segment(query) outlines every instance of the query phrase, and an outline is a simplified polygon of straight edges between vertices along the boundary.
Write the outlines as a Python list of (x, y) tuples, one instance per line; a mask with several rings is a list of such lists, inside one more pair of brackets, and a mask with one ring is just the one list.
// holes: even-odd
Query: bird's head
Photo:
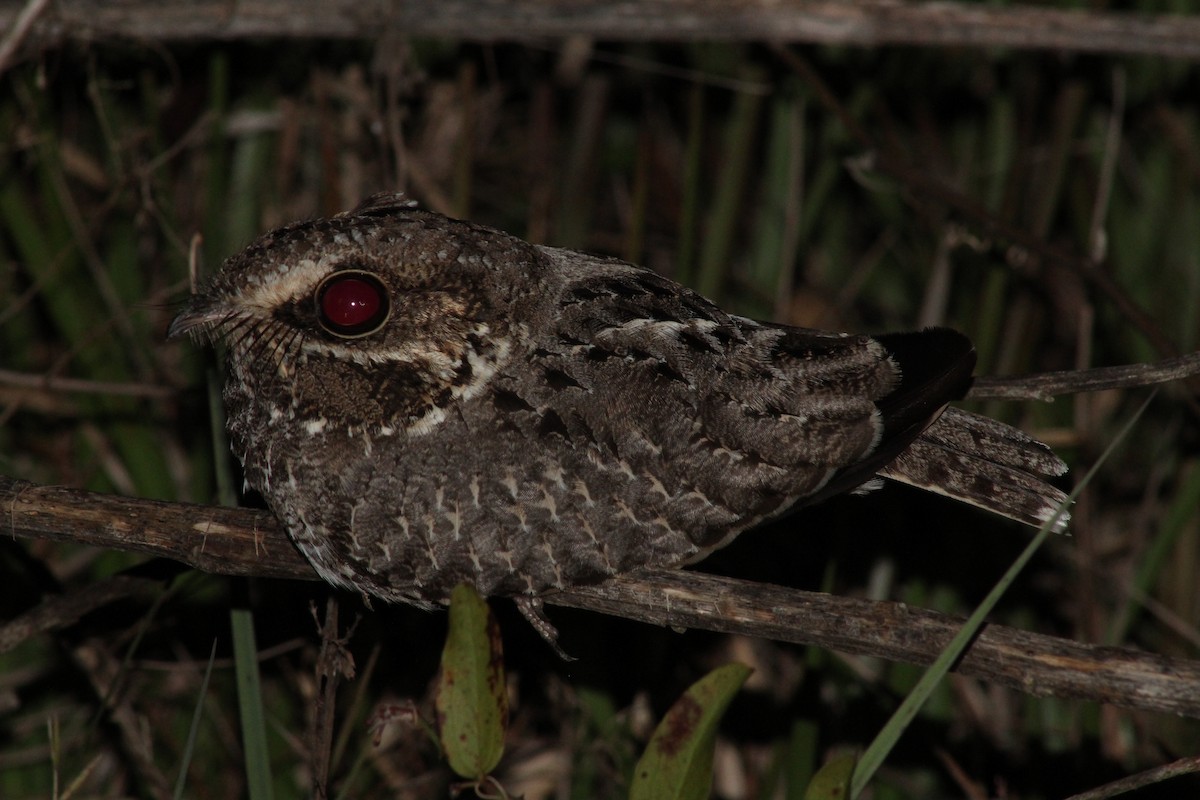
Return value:
[(273, 397), (282, 413), (346, 426), (420, 431), (440, 419), (438, 409), (481, 388), (511, 353), (528, 305), (538, 303), (541, 260), (534, 247), (502, 233), (420, 210), (395, 195), (373, 197), (353, 211), (335, 217), (292, 224), (265, 235), (231, 258), (173, 321), (169, 336), (188, 334), (224, 344), (228, 350), (231, 389), (240, 386), (260, 397)]

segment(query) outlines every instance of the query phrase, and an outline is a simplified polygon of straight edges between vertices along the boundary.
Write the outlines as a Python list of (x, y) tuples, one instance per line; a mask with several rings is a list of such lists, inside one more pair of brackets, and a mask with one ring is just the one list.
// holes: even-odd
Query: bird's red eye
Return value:
[(372, 333), (380, 328), (388, 317), (389, 305), (386, 291), (379, 279), (369, 273), (354, 271), (343, 271), (326, 278), (316, 293), (317, 314), (322, 327), (329, 332), (342, 337), (357, 337)]

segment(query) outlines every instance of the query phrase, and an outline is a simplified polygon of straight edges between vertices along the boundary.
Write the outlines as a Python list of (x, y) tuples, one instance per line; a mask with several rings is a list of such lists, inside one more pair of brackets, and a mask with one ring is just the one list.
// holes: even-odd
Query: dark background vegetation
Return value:
[[(1200, 73), (1192, 62), (970, 49), (775, 48), (734, 44), (626, 44), (576, 40), (537, 47), (391, 39), (375, 44), (292, 40), (171, 46), (102, 41), (34, 52), (0, 77), (0, 474), (151, 498), (213, 502), (229, 456), (214, 449), (206, 388), (214, 358), (186, 342), (165, 342), (164, 329), (188, 291), (191, 244), (202, 276), (259, 233), (294, 219), (338, 213), (374, 191), (402, 189), (426, 206), (539, 241), (625, 257), (692, 284), (739, 313), (817, 327), (872, 332), (946, 323), (976, 339), (982, 374), (1005, 374), (1145, 361), (1196, 348), (1200, 325)], [(318, 584), (233, 580), (188, 572), (154, 600), (103, 609), (62, 634), (39, 636), (0, 656), (0, 797), (42, 798), (80, 778), (75, 797), (163, 797), (175, 783), (197, 702), (203, 714), (184, 795), (229, 799), (245, 792), (229, 641), (229, 608), (251, 608), (256, 622), (277, 797), (307, 796), (318, 633), (313, 613), (330, 591)], [(505, 602), (499, 604), (515, 708), (501, 781), (528, 798), (620, 797), (649, 729), (674, 698), (707, 669), (736, 658), (757, 670), (730, 709), (718, 747), (716, 793), (723, 798), (797, 797), (806, 772), (833, 752), (867, 743), (919, 675), (918, 668), (768, 642), (673, 631), (557, 608), (550, 612), (576, 662), (562, 663)], [(1195, 398), (1184, 385), (1166, 388), (1076, 507), (1072, 535), (1051, 541), (997, 611), (997, 621), (1035, 631), (1195, 658), (1200, 647), (1200, 476)], [(1021, 694), (953, 676), (923, 712), (871, 788), (873, 798), (1057, 798), (1200, 751), (1200, 722)], [(748, 536), (704, 566), (727, 574), (966, 613), (1028, 541), (1028, 530), (892, 486), (864, 498), (840, 498)], [(422, 700), (437, 664), (445, 617), (341, 596), (342, 624), (360, 618), (347, 644), (358, 672), (339, 689), (331, 770), (331, 797), (445, 797), (450, 777), (420, 733), (390, 730), (377, 747), (366, 721), (379, 704)], [(0, 616), (11, 619), (51, 594), (91, 584), (140, 561), (131, 555), (0, 539)], [(1146, 395), (1130, 390), (1042, 404), (981, 407), (1052, 442), (1079, 475)], [(1107, 274), (1158, 330), (1149, 333), (1097, 288), (1089, 269)], [(1138, 798), (1193, 796), (1200, 785), (1185, 778), (1139, 792)], [(1001, 235), (970, 206), (1077, 262)], [(201, 698), (200, 681), (215, 640), (213, 684)], [(924, 178), (918, 183), (884, 167), (888, 158)], [(41, 375), (95, 383), (47, 385)]]

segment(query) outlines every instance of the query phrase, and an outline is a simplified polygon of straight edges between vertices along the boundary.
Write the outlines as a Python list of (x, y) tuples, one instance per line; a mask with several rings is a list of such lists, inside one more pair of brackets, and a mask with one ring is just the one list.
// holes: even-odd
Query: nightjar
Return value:
[(425, 607), (445, 602), (457, 582), (472, 582), (483, 595), (532, 596), (646, 567), (677, 567), (697, 561), (751, 527), (835, 493), (872, 488), (883, 477), (918, 485), (1036, 526), (1050, 517), (1065, 496), (1042, 479), (1066, 468), (1046, 447), (1000, 422), (945, 407), (968, 389), (976, 356), (967, 337), (946, 328), (871, 337), (782, 326), (730, 315), (693, 292), (645, 268), (606, 258), (531, 244), (493, 229), (420, 210), (399, 195), (379, 195), (340, 216), (293, 224), (265, 235), (228, 261), (171, 325), (170, 334), (194, 333), (226, 344), (229, 374), (224, 392), (231, 441), (249, 486), (259, 491), (317, 572), (334, 585)]

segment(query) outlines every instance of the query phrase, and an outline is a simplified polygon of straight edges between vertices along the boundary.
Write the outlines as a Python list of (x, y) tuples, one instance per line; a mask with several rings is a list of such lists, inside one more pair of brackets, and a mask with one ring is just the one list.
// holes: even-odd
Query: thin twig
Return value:
[(0, 654), (11, 651), (23, 642), (39, 634), (61, 629), (73, 624), (88, 613), (122, 599), (148, 595), (160, 587), (161, 582), (148, 578), (137, 577), (130, 575), (120, 575), (86, 586), (67, 594), (47, 598), (37, 606), (0, 626)]
[(35, 23), (49, 5), (49, 0), (28, 0), (17, 16), (11, 28), (0, 44), (0, 74), (4, 73), (18, 50), (32, 29)]
[(967, 397), (971, 399), (1039, 400), (1048, 401), (1056, 396), (1121, 388), (1141, 387), (1181, 380), (1200, 373), (1200, 352), (1193, 353), (1148, 364), (1135, 364), (1079, 370), (1056, 371), (1017, 377), (977, 377)]
[(1104, 800), (1122, 795), (1135, 790), (1160, 783), (1184, 775), (1200, 772), (1200, 756), (1191, 756), (1141, 772), (1070, 797), (1065, 800)]
[(125, 382), (109, 382), (47, 375), (26, 373), (0, 369), (0, 385), (12, 387), (39, 390), (52, 393), (76, 393), (165, 399), (175, 394), (176, 390), (170, 387), (152, 384)]
[[(328, 797), (328, 782), (332, 749), (337, 690), (340, 679), (346, 672), (347, 655), (344, 640), (339, 636), (338, 603), (336, 596), (327, 598), (324, 621), (317, 624), (322, 639), (316, 666), (316, 689), (309, 739), (310, 754), (312, 759), (312, 797), (323, 800)], [(315, 606), (312, 614), (316, 618)]]

